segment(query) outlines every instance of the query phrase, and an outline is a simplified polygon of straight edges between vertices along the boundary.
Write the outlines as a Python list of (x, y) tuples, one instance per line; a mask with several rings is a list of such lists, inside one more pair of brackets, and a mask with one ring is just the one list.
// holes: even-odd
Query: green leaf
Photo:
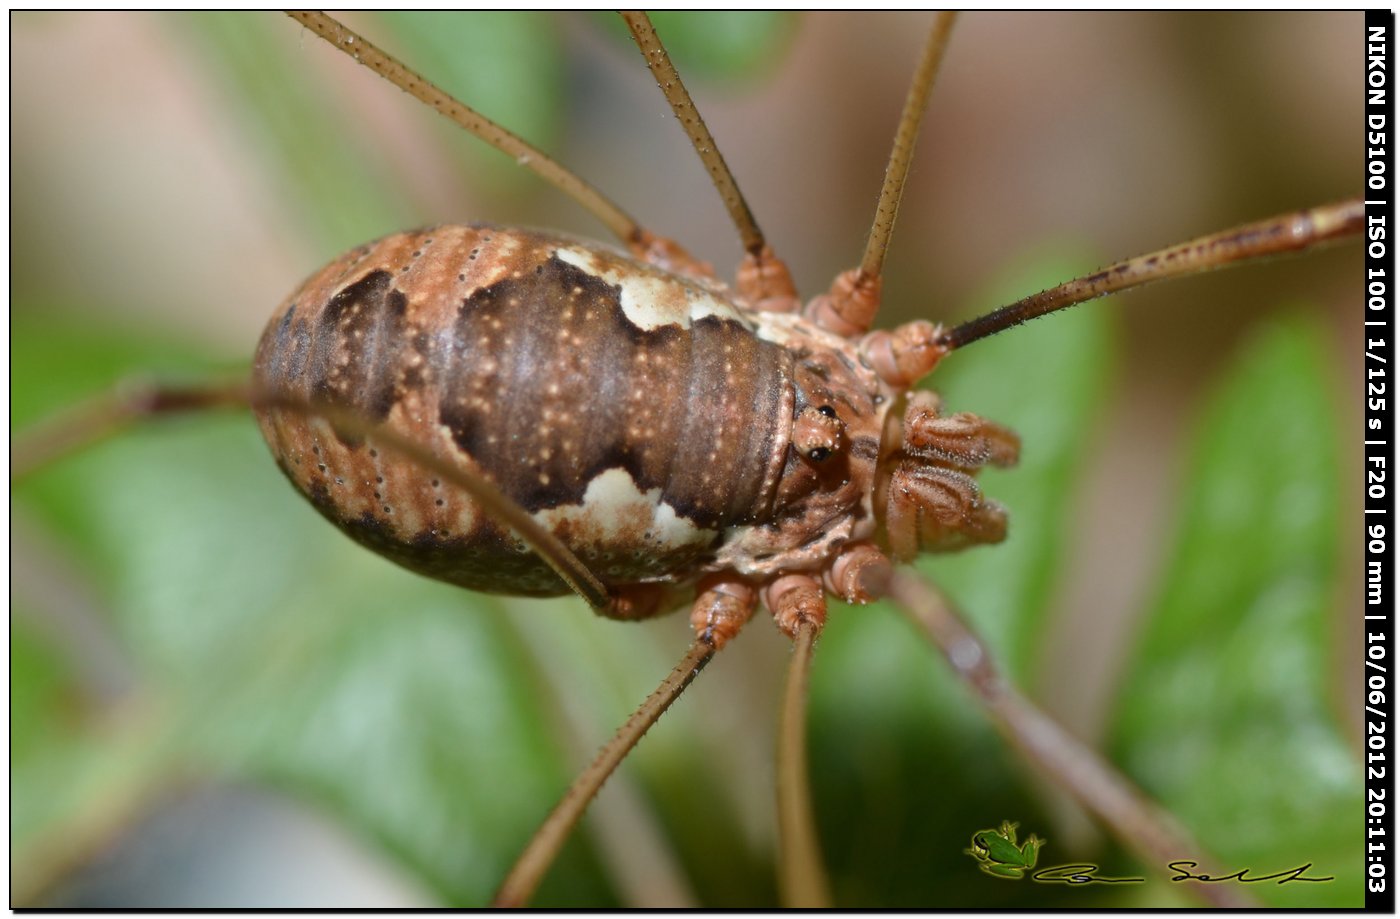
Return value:
[(1180, 818), (1230, 871), (1248, 867), (1256, 877), (1312, 862), (1311, 876), (1336, 876), (1335, 882), (1250, 885), (1249, 892), (1277, 906), (1360, 906), (1362, 891), (1360, 762), (1345, 738), (1332, 704), (1333, 611), (1339, 586), (1337, 538), (1341, 483), (1333, 375), (1319, 344), (1326, 334), (1310, 322), (1291, 321), (1269, 328), (1250, 345), (1212, 400), (1196, 436), (1179, 510), (1176, 542), (1161, 576), (1161, 589), (1121, 694), (1112, 747), (1125, 768)]

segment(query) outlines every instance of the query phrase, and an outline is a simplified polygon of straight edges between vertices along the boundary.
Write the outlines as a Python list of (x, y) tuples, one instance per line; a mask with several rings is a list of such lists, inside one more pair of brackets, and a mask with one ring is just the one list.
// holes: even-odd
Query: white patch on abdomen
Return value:
[(618, 260), (624, 271), (580, 247), (560, 246), (554, 251), (558, 258), (584, 272), (620, 289), (621, 308), (628, 319), (640, 329), (649, 330), (672, 324), (688, 329), (695, 320), (712, 315), (750, 325), (733, 305), (698, 285), (640, 263)]
[(655, 488), (643, 493), (625, 470), (614, 468), (602, 472), (589, 483), (581, 503), (563, 506), (535, 513), (533, 518), (552, 531), (558, 523), (567, 521), (570, 531), (569, 542), (574, 549), (605, 546), (616, 552), (635, 552), (659, 549), (667, 550), (693, 546), (707, 546), (713, 541), (716, 531), (698, 527), (677, 515), (672, 507), (661, 500), (661, 488)]

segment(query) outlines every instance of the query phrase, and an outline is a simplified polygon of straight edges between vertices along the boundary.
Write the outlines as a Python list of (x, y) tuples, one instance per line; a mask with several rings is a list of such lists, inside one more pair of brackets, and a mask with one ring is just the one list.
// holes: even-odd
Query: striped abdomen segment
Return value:
[[(735, 307), (699, 285), (573, 240), (526, 231), (450, 226), (387, 238), (343, 257), (316, 275), (272, 318), (257, 351), (254, 380), (259, 387), (354, 411), (482, 473), (565, 540), (607, 581), (618, 584), (687, 575), (706, 560), (727, 527), (765, 520), (787, 449), (792, 413), (791, 357), (784, 348), (758, 338)], [(477, 510), (468, 497), (368, 443), (340, 440), (327, 426), (286, 410), (260, 413), (261, 428), (284, 470), (325, 515), (361, 542), (414, 570), (475, 589), (525, 593), (563, 592), (562, 582)]]

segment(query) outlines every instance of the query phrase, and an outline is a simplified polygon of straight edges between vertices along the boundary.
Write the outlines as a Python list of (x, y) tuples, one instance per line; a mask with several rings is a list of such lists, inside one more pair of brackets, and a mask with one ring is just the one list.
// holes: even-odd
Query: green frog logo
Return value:
[(1017, 844), (1016, 829), (1018, 824), (1004, 820), (998, 830), (982, 830), (973, 834), (970, 848), (963, 850), (977, 861), (981, 870), (988, 875), (1005, 879), (1020, 879), (1037, 864), (1039, 848), (1047, 843), (1033, 834), (1022, 844)]

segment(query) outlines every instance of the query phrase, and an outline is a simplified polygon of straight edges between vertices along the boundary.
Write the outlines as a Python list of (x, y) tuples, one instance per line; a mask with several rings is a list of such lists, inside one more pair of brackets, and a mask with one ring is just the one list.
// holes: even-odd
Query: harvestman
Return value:
[[(883, 262), (924, 106), (952, 24), (951, 14), (938, 17), (906, 101), (875, 219), (860, 266), (838, 277), (830, 292), (803, 308), (782, 261), (772, 252), (645, 16), (627, 16), (633, 35), (728, 207), (745, 252), (735, 287), (741, 300), (759, 313), (801, 314), (820, 329), (859, 345), (859, 357), (900, 394), (950, 352), (1036, 316), (1148, 282), (1312, 246), (1360, 232), (1359, 199), (1260, 221), (1114, 265), (949, 330), (914, 322), (890, 333), (868, 333), (878, 308)], [(906, 416), (910, 456), (934, 455), (960, 476), (943, 479), (962, 500), (957, 519), (931, 537), (924, 529), (931, 504), (915, 502), (905, 511), (920, 521), (895, 529), (896, 502), (878, 540), (862, 541), (859, 553), (836, 547), (824, 582), (826, 589), (860, 603), (888, 593), (920, 624), (1011, 739), (1147, 861), (1159, 863), (1187, 846), (1166, 818), (1091, 753), (1075, 744), (999, 678), (989, 656), (945, 599), (919, 578), (890, 570), (888, 559), (905, 560), (921, 547), (945, 548), (999, 539), (1005, 522), (981, 507), (976, 489), (963, 493), (967, 470), (1014, 462), (1018, 444), (1010, 432), (971, 416), (941, 417), (936, 400), (919, 395)], [(28, 437), (14, 456), (17, 475), (139, 417), (227, 404), (254, 406), (259, 413), (279, 412), (308, 425), (315, 417), (346, 442), (367, 440), (466, 492), (540, 555), (591, 607), (626, 619), (651, 612), (617, 608), (614, 592), (566, 545), (481, 475), (329, 398), (291, 394), (263, 380), (250, 387), (126, 390)], [(828, 902), (807, 801), (805, 764), (800, 732), (812, 649), (825, 617), (822, 581), (799, 570), (782, 570), (763, 580), (764, 601), (797, 644), (784, 697), (779, 792), (783, 891), (792, 906)], [(499, 903), (525, 903), (586, 806), (611, 771), (752, 612), (759, 592), (740, 578), (711, 583), (696, 610), (697, 640), (674, 670), (574, 784), (536, 836), (501, 889)], [(707, 285), (710, 271), (670, 240), (652, 234), (554, 161), (444, 94), (363, 39), (323, 16), (296, 14), (310, 29), (552, 182), (596, 215), (638, 259)], [(796, 414), (792, 444), (796, 459), (821, 463), (841, 442), (842, 430), (825, 427), (829, 407), (809, 405)], [(899, 470), (884, 473), (885, 490), (902, 488)], [(1210, 890), (1223, 903), (1232, 901), (1226, 891)]]

